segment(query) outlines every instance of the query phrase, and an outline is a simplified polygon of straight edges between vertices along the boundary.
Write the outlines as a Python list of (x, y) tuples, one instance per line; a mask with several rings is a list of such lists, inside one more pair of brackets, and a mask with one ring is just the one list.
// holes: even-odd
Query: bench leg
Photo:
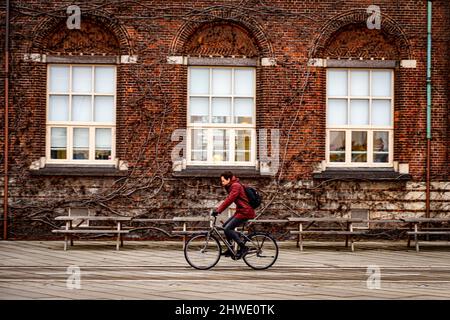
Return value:
[(66, 251), (68, 246), (68, 237), (69, 236), (65, 235), (64, 247), (64, 251)]
[(345, 247), (348, 247), (348, 242), (349, 238), (347, 234), (346, 236)]
[(410, 248), (411, 244), (411, 238), (409, 234), (408, 236), (407, 247)]
[(415, 242), (416, 252), (419, 252), (419, 248), (418, 237), (417, 233), (418, 231), (418, 226), (416, 223), (414, 228), (415, 232), (415, 236), (414, 234)]
[(351, 251), (354, 252), (354, 241), (353, 236), (350, 236), (351, 247)]
[(124, 244), (123, 239), (123, 235), (121, 235), (120, 238), (121, 243), (120, 246), (123, 247), (123, 242)]
[(70, 237), (70, 245), (73, 246), (74, 244), (72, 234)]
[(301, 234), (299, 234), (300, 244), (300, 251), (303, 251), (303, 239)]

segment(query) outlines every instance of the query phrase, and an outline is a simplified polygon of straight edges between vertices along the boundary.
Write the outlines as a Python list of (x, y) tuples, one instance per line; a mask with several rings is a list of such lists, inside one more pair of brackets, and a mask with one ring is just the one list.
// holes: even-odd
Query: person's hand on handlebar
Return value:
[(219, 213), (214, 209), (213, 211), (212, 209), (211, 216), (216, 217)]

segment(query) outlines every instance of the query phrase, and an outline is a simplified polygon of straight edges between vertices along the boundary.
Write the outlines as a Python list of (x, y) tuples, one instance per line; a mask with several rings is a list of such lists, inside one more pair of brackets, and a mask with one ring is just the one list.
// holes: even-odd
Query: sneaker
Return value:
[(223, 251), (221, 255), (225, 256), (226, 257), (230, 257), (234, 254), (228, 249), (224, 252)]
[(241, 247), (237, 253), (236, 258), (236, 260), (238, 260), (245, 256), (247, 253), (249, 249), (250, 248), (243, 246), (245, 247)]

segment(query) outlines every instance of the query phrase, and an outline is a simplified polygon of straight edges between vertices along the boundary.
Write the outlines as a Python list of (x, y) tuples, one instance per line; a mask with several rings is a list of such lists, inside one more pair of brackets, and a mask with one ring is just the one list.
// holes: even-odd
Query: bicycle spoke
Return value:
[(219, 260), (221, 251), (219, 243), (214, 237), (208, 234), (209, 235), (198, 235), (189, 240), (185, 247), (184, 251), (187, 262), (194, 268), (203, 270), (208, 269), (214, 266)]
[[(265, 234), (261, 233), (255, 233), (249, 237), (250, 242), (249, 247), (249, 251), (244, 258), (245, 263), (251, 267), (251, 268), (260, 270), (268, 268), (274, 264), (278, 256), (278, 247), (275, 240), (269, 236)], [(266, 254), (261, 254), (264, 252)]]

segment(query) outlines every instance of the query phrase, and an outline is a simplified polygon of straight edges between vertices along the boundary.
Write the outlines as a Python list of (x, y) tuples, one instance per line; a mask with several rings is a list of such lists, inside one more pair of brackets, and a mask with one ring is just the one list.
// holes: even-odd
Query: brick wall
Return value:
[[(277, 66), (257, 66), (257, 128), (280, 128), (283, 175), (280, 180), (267, 178), (247, 181), (258, 185), (275, 199), (288, 205), (290, 209), (271, 205), (264, 214), (277, 216), (294, 211), (300, 214), (306, 209), (322, 210), (324, 214), (345, 214), (352, 205), (369, 207), (373, 216), (423, 215), (426, 150), (426, 1), (410, 0), (378, 1), (382, 14), (382, 31), (364, 29), (364, 22), (368, 15), (365, 10), (374, 1), (364, 0), (342, 1), (276, 1), (267, 2), (249, 1), (239, 8), (240, 1), (144, 1), (138, 3), (113, 3), (97, 8), (97, 2), (81, 4), (83, 28), (78, 32), (65, 30), (65, 10), (71, 1), (12, 1), (10, 107), (10, 169), (11, 237), (49, 236), (53, 216), (62, 208), (83, 203), (109, 213), (113, 210), (126, 214), (156, 216), (179, 214), (196, 207), (206, 208), (222, 197), (217, 179), (181, 179), (172, 177), (170, 153), (175, 143), (169, 140), (174, 129), (186, 127), (187, 65), (167, 64), (167, 56), (205, 53), (213, 55), (238, 56), (244, 52), (257, 57), (275, 58)], [(114, 178), (59, 176), (32, 176), (28, 168), (32, 162), (45, 155), (46, 89), (46, 63), (24, 60), (24, 55), (30, 53), (72, 55), (137, 55), (137, 63), (119, 64), (117, 70), (117, 157), (128, 162), (133, 175), (124, 183), (131, 194), (125, 193), (108, 197), (124, 180), (114, 183)], [(366, 59), (417, 60), (417, 68), (396, 68), (395, 73), (394, 138), (394, 160), (409, 165), (412, 182), (366, 183), (356, 182), (328, 183), (317, 189), (290, 189), (291, 184), (312, 183), (313, 167), (325, 159), (326, 87), (326, 68), (306, 68), (308, 58), (348, 58), (355, 54)], [(435, 183), (432, 214), (449, 213), (450, 114), (449, 109), (450, 4), (447, 0), (433, 1), (433, 129), (431, 171), (432, 179)], [(4, 99), (0, 102), (1, 158), (3, 154)], [(235, 46), (220, 47), (231, 37), (239, 40)], [(4, 10), (0, 11), (1, 28), (4, 35)], [(4, 55), (0, 59), (0, 76), (4, 74)], [(202, 191), (187, 196), (195, 186)], [(321, 189), (322, 199), (318, 201), (316, 192)], [(0, 85), (0, 95), (4, 94), (3, 80)], [(208, 24), (217, 31), (208, 32)], [(56, 12), (61, 18), (57, 18), (49, 12)], [(4, 46), (3, 36), (0, 45)]]

